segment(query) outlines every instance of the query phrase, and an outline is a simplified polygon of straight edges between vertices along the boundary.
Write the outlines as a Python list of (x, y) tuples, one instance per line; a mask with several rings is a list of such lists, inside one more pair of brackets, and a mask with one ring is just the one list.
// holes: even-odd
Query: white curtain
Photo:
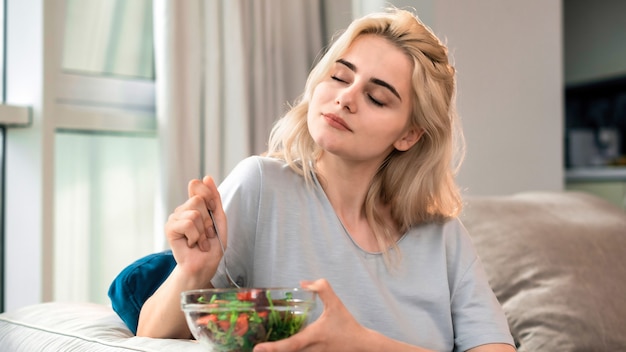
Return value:
[[(160, 192), (155, 219), (157, 230), (162, 228), (168, 214), (187, 198), (187, 182), (210, 173), (218, 182), (223, 179), (237, 162), (249, 155), (263, 152), (271, 125), (302, 92), (308, 73), (323, 46), (322, 0), (155, 0), (154, 7), (156, 89), (160, 167)], [(163, 234), (157, 233), (157, 247), (163, 247)]]

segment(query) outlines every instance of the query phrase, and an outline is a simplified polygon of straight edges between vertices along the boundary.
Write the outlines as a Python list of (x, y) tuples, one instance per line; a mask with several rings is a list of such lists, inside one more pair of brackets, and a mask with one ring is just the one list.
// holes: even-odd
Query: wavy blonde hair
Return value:
[[(458, 215), (462, 208), (462, 200), (454, 178), (463, 157), (463, 136), (458, 124), (455, 106), (455, 70), (449, 61), (447, 48), (412, 12), (398, 9), (390, 9), (385, 12), (368, 15), (354, 21), (332, 44), (309, 75), (304, 92), (299, 101), (274, 126), (270, 135), (267, 155), (283, 160), (310, 182), (315, 171), (315, 162), (322, 152), (321, 148), (314, 142), (307, 128), (307, 113), (311, 97), (316, 86), (329, 75), (333, 63), (340, 58), (359, 35), (371, 34), (381, 36), (404, 52), (410, 59), (413, 65), (412, 80), (412, 111), (409, 122), (409, 128), (423, 129), (424, 133), (418, 142), (407, 151), (393, 150), (382, 164), (372, 180), (364, 205), (365, 214), (381, 248), (386, 248), (390, 245), (396, 250), (393, 231), (403, 233), (412, 226), (427, 222), (442, 222)], [(389, 206), (394, 227), (390, 227), (377, 209), (382, 206)]]

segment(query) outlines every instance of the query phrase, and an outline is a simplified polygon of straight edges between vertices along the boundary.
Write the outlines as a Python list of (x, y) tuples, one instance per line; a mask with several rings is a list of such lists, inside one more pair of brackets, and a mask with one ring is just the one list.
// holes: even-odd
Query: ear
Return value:
[(418, 142), (421, 137), (424, 133), (424, 128), (411, 128), (408, 130), (393, 144), (395, 148), (400, 151), (405, 151), (409, 149)]

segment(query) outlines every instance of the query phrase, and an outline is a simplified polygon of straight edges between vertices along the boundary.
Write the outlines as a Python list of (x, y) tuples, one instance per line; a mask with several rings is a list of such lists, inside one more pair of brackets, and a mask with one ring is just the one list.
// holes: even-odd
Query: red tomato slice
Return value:
[(217, 322), (217, 316), (213, 314), (208, 314), (197, 319), (196, 322), (199, 325), (207, 325), (209, 321)]
[(216, 322), (218, 323), (217, 324), (222, 331), (228, 331), (231, 325), (229, 320), (220, 320)]
[(248, 315), (244, 313), (242, 313), (237, 318), (234, 330), (234, 334), (241, 336), (245, 335), (249, 328), (248, 319)]
[(237, 299), (240, 301), (248, 301), (252, 300), (252, 292), (248, 291), (246, 292), (238, 292), (237, 295)]

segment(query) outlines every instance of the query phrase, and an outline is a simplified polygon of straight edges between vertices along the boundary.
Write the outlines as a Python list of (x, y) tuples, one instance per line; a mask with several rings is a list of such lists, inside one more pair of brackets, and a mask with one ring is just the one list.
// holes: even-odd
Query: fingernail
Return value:
[(206, 252), (208, 251), (207, 245), (208, 243), (204, 240), (200, 240), (198, 243), (198, 245), (201, 251)]

